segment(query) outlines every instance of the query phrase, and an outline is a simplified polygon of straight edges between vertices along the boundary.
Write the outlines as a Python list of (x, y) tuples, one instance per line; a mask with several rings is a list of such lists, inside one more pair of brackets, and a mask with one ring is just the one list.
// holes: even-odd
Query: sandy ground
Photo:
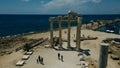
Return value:
[[(79, 57), (77, 56), (78, 54), (78, 52), (74, 51), (57, 51), (53, 49), (47, 48), (42, 47), (44, 46), (38, 46), (34, 48), (34, 52), (26, 62), (25, 60), (26, 64), (20, 68), (80, 68), (80, 66), (76, 64), (80, 64)], [(119, 35), (111, 34), (106, 33), (97, 31), (87, 30), (83, 30), (80, 32), (86, 36), (98, 37), (98, 39), (96, 40), (90, 40), (82, 41), (81, 44), (81, 48), (84, 49), (90, 49), (90, 52), (91, 56), (90, 56), (93, 60), (94, 61), (98, 62), (99, 56), (99, 52), (100, 44), (103, 39), (110, 38), (116, 38), (120, 37)], [(17, 51), (19, 52), (15, 52), (9, 55), (5, 55), (0, 57), (0, 68), (17, 68), (19, 67), (15, 66), (15, 63), (22, 58), (23, 54), (23, 52), (21, 51)], [(37, 39), (42, 37), (45, 38), (50, 38), (50, 34), (49, 32), (45, 32), (43, 33), (39, 33), (25, 36), (26, 38), (31, 39)], [(116, 63), (119, 61), (115, 61), (111, 59), (110, 60), (110, 56), (108, 56), (108, 64), (107, 68), (119, 68), (120, 66)], [(75, 47), (76, 46), (75, 42), (72, 41), (77, 37), (74, 37), (74, 33), (76, 36), (76, 27), (72, 27), (71, 30), (71, 46)], [(37, 60), (38, 55), (42, 56), (44, 59), (44, 64), (46, 65), (37, 64), (36, 58)], [(59, 61), (57, 55), (58, 53), (62, 54), (64, 58), (64, 62)], [(65, 35), (65, 31), (67, 31), (67, 29), (63, 29), (65, 30), (62, 30), (62, 37), (63, 39), (67, 39), (67, 32)], [(54, 36), (57, 36), (58, 38), (58, 31), (54, 31)], [(65, 41), (63, 44), (64, 49), (65, 48), (67, 47), (67, 43)]]

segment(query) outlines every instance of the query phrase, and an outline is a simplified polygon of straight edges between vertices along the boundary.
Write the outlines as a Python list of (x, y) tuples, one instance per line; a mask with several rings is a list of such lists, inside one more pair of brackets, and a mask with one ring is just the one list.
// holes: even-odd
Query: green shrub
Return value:
[(23, 47), (24, 52), (25, 51), (29, 51), (30, 49), (30, 44), (25, 44)]

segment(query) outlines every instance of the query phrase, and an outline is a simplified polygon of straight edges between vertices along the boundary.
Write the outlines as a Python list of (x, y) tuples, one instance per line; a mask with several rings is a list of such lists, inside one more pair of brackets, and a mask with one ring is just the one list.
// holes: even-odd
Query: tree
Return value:
[(30, 46), (31, 45), (26, 43), (23, 47), (24, 52), (25, 51), (29, 51), (30, 47)]

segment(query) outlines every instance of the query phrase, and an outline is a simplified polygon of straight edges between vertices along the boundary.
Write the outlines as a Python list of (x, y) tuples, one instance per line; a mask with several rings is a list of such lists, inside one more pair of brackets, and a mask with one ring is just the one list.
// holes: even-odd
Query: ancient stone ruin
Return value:
[(53, 24), (54, 22), (58, 22), (59, 24), (59, 48), (62, 49), (62, 24), (61, 26), (62, 22), (67, 22), (68, 26), (68, 36), (67, 37), (68, 41), (67, 48), (70, 49), (71, 48), (70, 39), (71, 41), (70, 37), (71, 33), (70, 35), (71, 31), (70, 33), (71, 28), (71, 24), (72, 22), (76, 22), (77, 24), (76, 38), (77, 42), (76, 40), (76, 49), (78, 52), (81, 48), (80, 47), (80, 41), (81, 31), (82, 21), (81, 23), (82, 19), (81, 15), (72, 11), (70, 11), (67, 13), (69, 14), (63, 17), (61, 16), (54, 17), (50, 17), (49, 22), (50, 20), (50, 39), (51, 47), (54, 48), (53, 41)]

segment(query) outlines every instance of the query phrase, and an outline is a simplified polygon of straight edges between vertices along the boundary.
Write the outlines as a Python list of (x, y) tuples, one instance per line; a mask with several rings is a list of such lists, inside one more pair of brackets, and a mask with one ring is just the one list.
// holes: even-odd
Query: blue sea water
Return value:
[[(5, 16), (5, 14), (1, 14), (0, 17), (0, 37), (11, 35), (21, 34), (31, 32), (38, 32), (45, 31), (50, 29), (49, 22), (49, 17), (55, 17), (60, 15), (10, 15), (6, 14)], [(83, 24), (88, 23), (92, 20), (113, 20), (117, 18), (120, 18), (120, 15), (83, 15), (82, 18), (82, 22)], [(54, 28), (57, 28), (58, 27), (58, 23), (54, 23)], [(63, 23), (62, 26), (65, 27), (67, 26), (67, 23)], [(73, 23), (72, 22), (72, 26), (74, 26), (77, 24)], [(63, 14), (62, 16), (64, 16)]]

